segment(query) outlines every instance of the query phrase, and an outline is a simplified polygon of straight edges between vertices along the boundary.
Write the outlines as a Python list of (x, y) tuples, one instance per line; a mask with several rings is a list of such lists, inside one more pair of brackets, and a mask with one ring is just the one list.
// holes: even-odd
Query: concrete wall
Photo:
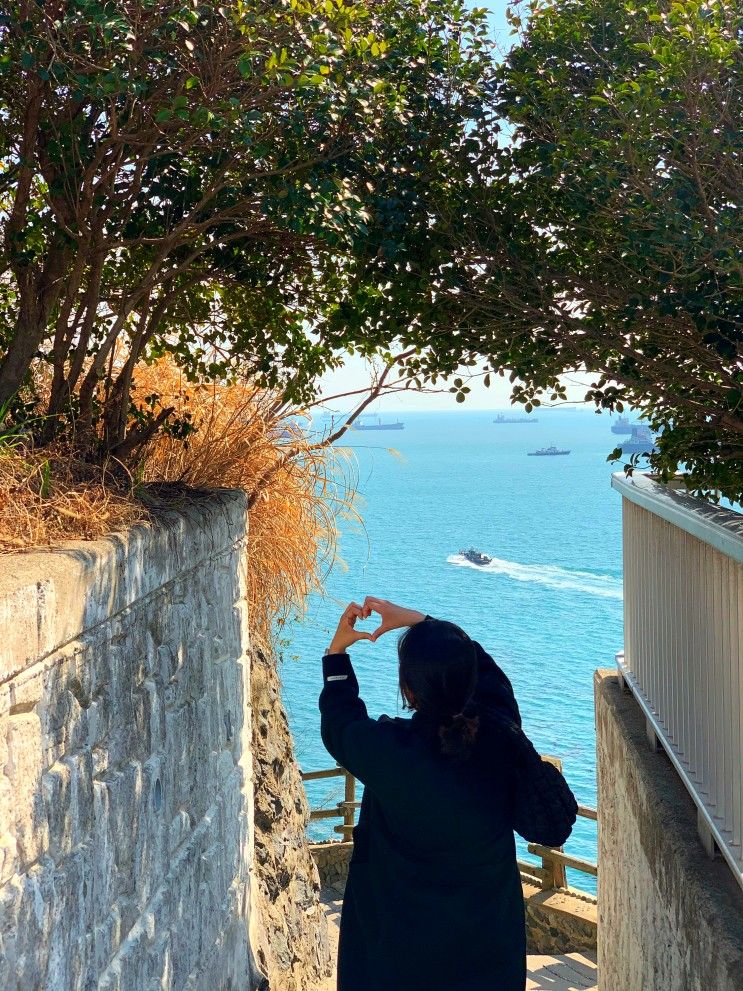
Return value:
[(249, 948), (252, 826), (248, 645), (244, 599), (247, 510), (243, 494), (223, 493), (188, 504), (153, 527), (143, 526), (105, 540), (68, 545), (50, 552), (5, 556), (0, 565), (0, 985), (6, 991), (58, 991), (62, 989), (235, 991), (258, 986)]
[(632, 696), (623, 692), (614, 671), (599, 671), (595, 679), (597, 742), (599, 830), (599, 928), (598, 965), (601, 991), (741, 991), (743, 987), (743, 893), (724, 861), (708, 859), (696, 833), (696, 808), (664, 752), (652, 752), (645, 737), (644, 717)]

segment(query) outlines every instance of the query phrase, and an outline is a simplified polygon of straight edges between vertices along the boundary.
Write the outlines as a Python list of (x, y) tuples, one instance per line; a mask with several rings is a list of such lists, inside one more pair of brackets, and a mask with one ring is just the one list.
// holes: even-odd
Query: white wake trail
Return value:
[(484, 573), (502, 575), (516, 581), (538, 583), (558, 590), (575, 591), (604, 598), (623, 599), (622, 581), (613, 576), (563, 568), (557, 565), (537, 564), (525, 564), (494, 558), (486, 565), (475, 565), (459, 554), (454, 554), (447, 557), (447, 562), (457, 566), (470, 568)]

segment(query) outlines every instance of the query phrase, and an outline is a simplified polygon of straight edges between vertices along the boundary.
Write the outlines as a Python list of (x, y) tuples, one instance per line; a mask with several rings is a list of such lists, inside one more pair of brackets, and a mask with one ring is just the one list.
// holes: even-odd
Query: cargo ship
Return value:
[(528, 452), (528, 456), (555, 456), (568, 455), (571, 453), (570, 449), (559, 449), (553, 445), (545, 448), (541, 448), (533, 452)]
[(383, 422), (380, 417), (368, 418), (361, 418), (351, 425), (352, 429), (362, 431), (372, 431), (403, 430), (405, 426), (403, 421)]
[(521, 416), (515, 415), (508, 415), (500, 413), (496, 416), (493, 421), (494, 424), (516, 424), (537, 423), (539, 418), (526, 415)]
[(611, 432), (615, 434), (631, 434), (636, 425), (631, 422), (626, 416), (621, 416), (611, 425)]
[(632, 428), (630, 436), (619, 444), (623, 453), (634, 453), (647, 454), (657, 451), (657, 447), (653, 436), (649, 429), (645, 426), (636, 426)]

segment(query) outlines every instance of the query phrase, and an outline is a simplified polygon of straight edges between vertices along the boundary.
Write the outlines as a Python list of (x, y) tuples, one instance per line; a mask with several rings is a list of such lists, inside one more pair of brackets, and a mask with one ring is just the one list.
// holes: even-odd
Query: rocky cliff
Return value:
[(309, 811), (280, 692), (280, 680), (274, 664), (262, 651), (255, 650), (252, 657), (251, 686), (253, 729), (255, 856), (257, 888), (254, 894), (259, 924), (253, 948), (262, 970), (269, 978), (270, 991), (309, 991), (332, 973), (331, 953), (325, 916), (319, 905), (319, 877), (305, 834)]

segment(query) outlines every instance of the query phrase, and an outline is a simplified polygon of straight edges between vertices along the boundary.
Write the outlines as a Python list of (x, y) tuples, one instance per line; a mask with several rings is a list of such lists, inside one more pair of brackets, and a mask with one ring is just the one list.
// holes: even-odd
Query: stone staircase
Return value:
[[(598, 991), (598, 980), (595, 954), (577, 952), (559, 956), (541, 955), (532, 955), (527, 958), (527, 976), (526, 991)], [(321, 902), (329, 923), (329, 931), (334, 958), (336, 954), (342, 899), (337, 889), (324, 888), (321, 895)], [(315, 991), (335, 991), (336, 984), (334, 976), (317, 987)]]

